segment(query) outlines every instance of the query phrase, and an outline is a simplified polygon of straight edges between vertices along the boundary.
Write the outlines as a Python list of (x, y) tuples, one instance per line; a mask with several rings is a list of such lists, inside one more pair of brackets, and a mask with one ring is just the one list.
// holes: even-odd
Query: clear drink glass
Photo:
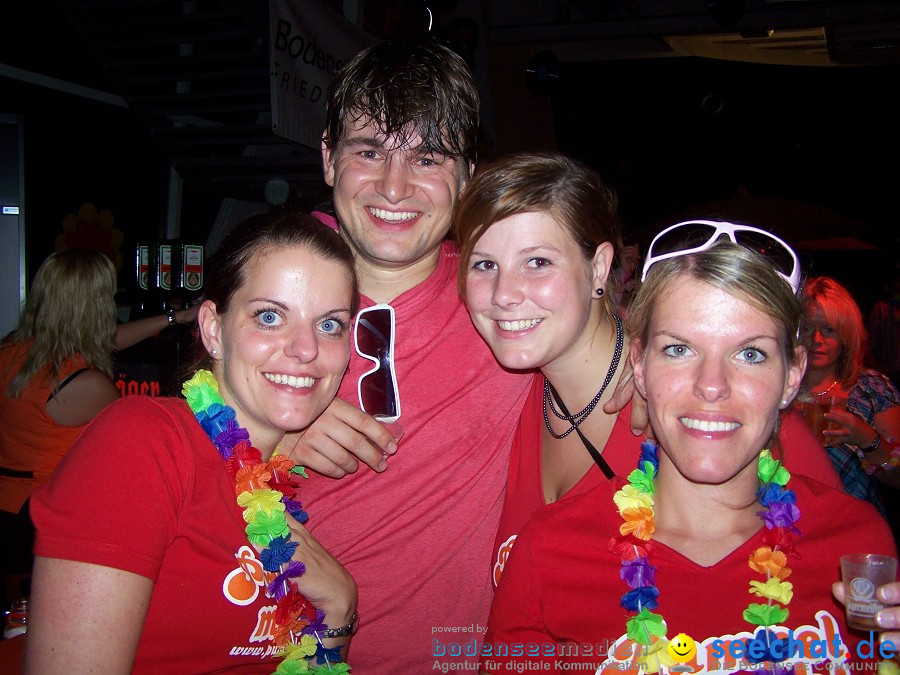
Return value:
[(841, 556), (842, 579), (845, 591), (845, 605), (847, 622), (850, 627), (867, 631), (880, 629), (875, 620), (876, 614), (885, 607), (876, 597), (877, 587), (896, 580), (897, 559), (887, 556), (872, 554), (852, 554)]

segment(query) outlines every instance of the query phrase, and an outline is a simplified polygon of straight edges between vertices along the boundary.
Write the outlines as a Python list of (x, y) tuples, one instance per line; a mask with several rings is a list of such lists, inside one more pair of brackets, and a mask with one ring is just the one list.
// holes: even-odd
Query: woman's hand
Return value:
[[(891, 629), (900, 629), (900, 590), (900, 582), (893, 582), (880, 586), (877, 590), (877, 598), (887, 606), (876, 615), (876, 620), (880, 628)], [(900, 649), (900, 630), (880, 632), (879, 637), (881, 644), (890, 641), (893, 645), (895, 651)], [(835, 598), (841, 603), (845, 604), (844, 584), (840, 582), (835, 582), (832, 589)]]
[(837, 429), (826, 429), (821, 432), (826, 441), (826, 445), (838, 445), (844, 443), (861, 447), (867, 447), (874, 442), (878, 432), (863, 419), (851, 412), (844, 409), (834, 408), (824, 414), (824, 418), (838, 425)]
[(330, 628), (339, 628), (347, 624), (357, 607), (357, 585), (348, 571), (312, 536), (304, 526), (289, 516), (287, 520), (291, 531), (291, 540), (299, 543), (291, 559), (303, 562), (306, 568), (305, 574), (294, 579), (300, 592), (318, 609), (327, 613), (326, 622)]

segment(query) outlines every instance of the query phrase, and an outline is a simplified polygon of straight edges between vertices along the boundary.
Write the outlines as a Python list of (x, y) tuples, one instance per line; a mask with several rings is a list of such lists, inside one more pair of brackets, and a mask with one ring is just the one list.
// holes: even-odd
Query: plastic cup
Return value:
[(835, 396), (828, 396), (796, 402), (797, 407), (801, 413), (815, 436), (823, 446), (835, 442), (821, 433), (826, 430), (838, 430), (842, 428), (838, 423), (824, 417), (825, 413), (829, 412), (833, 409), (842, 409), (846, 408), (847, 399)]
[(850, 627), (867, 631), (880, 629), (875, 620), (877, 613), (885, 606), (876, 598), (876, 591), (879, 586), (895, 581), (896, 577), (897, 559), (892, 557), (874, 554), (853, 554), (841, 556), (842, 580), (844, 584), (847, 622)]
[[(841, 410), (847, 410), (847, 399), (839, 396), (830, 396), (826, 402), (827, 404), (827, 408), (825, 412), (830, 412), (836, 409)], [(824, 423), (824, 430), (840, 430), (844, 428), (839, 423), (825, 418)], [(834, 439), (823, 436), (822, 444), (826, 446), (826, 440), (834, 443)]]
[(807, 400), (801, 401), (797, 400), (796, 405), (810, 428), (813, 434), (821, 443), (823, 440), (822, 431), (824, 430), (826, 421), (824, 417), (825, 412), (829, 410), (830, 406), (823, 401), (815, 400)]

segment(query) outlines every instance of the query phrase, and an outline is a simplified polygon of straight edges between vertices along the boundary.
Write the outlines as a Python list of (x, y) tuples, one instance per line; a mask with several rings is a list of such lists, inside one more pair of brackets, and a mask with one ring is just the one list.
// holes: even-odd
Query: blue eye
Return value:
[(431, 153), (427, 155), (421, 156), (418, 160), (419, 164), (424, 167), (430, 167), (442, 165), (446, 159), (443, 155)]
[(675, 358), (681, 358), (689, 355), (690, 351), (686, 345), (682, 344), (667, 345), (663, 350), (663, 353), (668, 356)]
[(326, 318), (320, 324), (320, 329), (325, 333), (331, 335), (340, 335), (346, 327), (346, 324), (334, 318)]
[(282, 317), (275, 311), (271, 310), (261, 310), (254, 314), (259, 323), (266, 327), (272, 327), (282, 324)]
[(766, 360), (766, 353), (759, 349), (754, 347), (749, 347), (744, 349), (740, 352), (739, 359), (751, 363), (760, 363)]

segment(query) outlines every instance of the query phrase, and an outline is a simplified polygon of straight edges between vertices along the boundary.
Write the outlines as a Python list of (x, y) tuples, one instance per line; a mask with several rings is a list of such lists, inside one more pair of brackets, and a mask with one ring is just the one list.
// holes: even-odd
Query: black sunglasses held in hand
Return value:
[(356, 318), (355, 329), (355, 349), (360, 356), (373, 362), (374, 367), (359, 377), (358, 385), (358, 396), (362, 410), (384, 423), (395, 422), (400, 416), (401, 411), (399, 393), (393, 361), (395, 324), (394, 308), (386, 304), (378, 304), (359, 311)]

